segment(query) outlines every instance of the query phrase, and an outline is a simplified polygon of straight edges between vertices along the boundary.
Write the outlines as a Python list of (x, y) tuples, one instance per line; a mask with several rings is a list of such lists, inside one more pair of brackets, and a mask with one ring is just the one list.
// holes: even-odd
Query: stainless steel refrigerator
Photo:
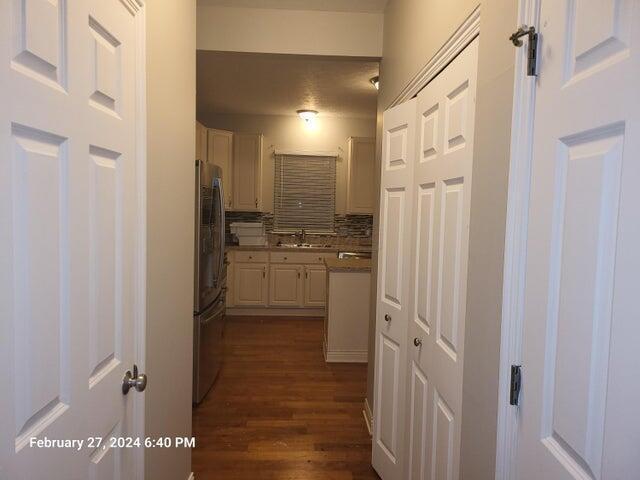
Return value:
[(223, 351), (223, 338), (225, 318), (226, 292), (225, 221), (223, 188), (220, 168), (196, 160), (196, 181), (195, 250), (194, 341), (194, 359), (193, 404), (199, 404), (211, 388), (221, 367)]

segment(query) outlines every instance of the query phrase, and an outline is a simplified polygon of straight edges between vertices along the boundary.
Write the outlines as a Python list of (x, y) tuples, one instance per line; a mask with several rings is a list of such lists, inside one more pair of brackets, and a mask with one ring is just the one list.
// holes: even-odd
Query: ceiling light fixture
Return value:
[(374, 76), (369, 80), (372, 85), (377, 89), (375, 90), (379, 90), (379, 76)]
[(308, 123), (313, 121), (316, 117), (318, 114), (318, 112), (314, 110), (310, 110), (305, 109), (301, 110), (297, 110), (297, 112), (298, 116), (306, 122)]

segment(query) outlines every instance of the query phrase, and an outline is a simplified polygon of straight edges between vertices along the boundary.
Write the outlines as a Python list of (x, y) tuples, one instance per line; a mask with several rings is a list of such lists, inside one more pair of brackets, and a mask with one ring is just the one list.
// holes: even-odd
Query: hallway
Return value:
[(370, 466), (371, 440), (366, 429), (362, 412), (366, 386), (366, 364), (325, 364), (322, 354), (322, 319), (274, 317), (228, 317), (225, 335), (225, 362), (213, 390), (193, 413), (193, 434), (196, 438), (196, 447), (193, 451), (193, 469), (197, 480), (217, 479), (288, 480), (362, 480), (379, 478)]

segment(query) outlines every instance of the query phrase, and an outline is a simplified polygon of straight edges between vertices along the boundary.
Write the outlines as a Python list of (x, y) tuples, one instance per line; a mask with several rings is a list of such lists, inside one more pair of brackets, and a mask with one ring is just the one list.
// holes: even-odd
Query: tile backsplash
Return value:
[[(361, 244), (370, 244), (373, 225), (373, 219), (372, 215), (345, 215), (335, 214), (335, 227), (336, 235), (340, 238), (341, 242), (348, 243), (355, 242)], [(264, 222), (266, 233), (271, 237), (270, 242), (277, 242), (276, 238), (283, 235), (273, 234), (274, 217), (272, 213), (227, 211), (226, 214), (226, 233), (230, 234), (230, 224), (234, 222)], [(335, 236), (330, 237), (335, 239)]]

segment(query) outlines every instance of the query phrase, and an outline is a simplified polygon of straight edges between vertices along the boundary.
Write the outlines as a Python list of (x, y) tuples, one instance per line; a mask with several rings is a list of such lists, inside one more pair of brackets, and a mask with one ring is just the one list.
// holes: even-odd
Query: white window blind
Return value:
[(308, 156), (289, 154), (279, 154), (275, 157), (274, 200), (274, 230), (284, 232), (293, 232), (303, 228), (309, 232), (320, 233), (334, 233), (336, 169), (335, 156)]

